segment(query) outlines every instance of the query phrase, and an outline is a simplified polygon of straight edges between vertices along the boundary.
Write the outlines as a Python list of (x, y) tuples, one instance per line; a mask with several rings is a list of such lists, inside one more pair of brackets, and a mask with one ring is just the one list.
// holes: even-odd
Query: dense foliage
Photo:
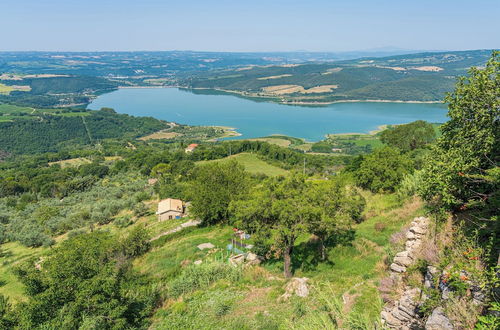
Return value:
[(436, 138), (436, 134), (433, 125), (424, 121), (420, 120), (407, 124), (401, 125), (385, 130), (379, 135), (382, 142), (392, 147), (398, 148), (403, 151), (409, 151), (424, 147), (426, 145), (433, 142)]
[(133, 138), (152, 133), (167, 127), (165, 122), (149, 117), (135, 117), (116, 113), (111, 109), (103, 109), (99, 111), (83, 112), (82, 116), (68, 116), (47, 114), (28, 116), (9, 122), (0, 122), (0, 150), (18, 154), (57, 151), (65, 147), (87, 145), (99, 140), (110, 138), (119, 138), (124, 139)]
[(235, 161), (224, 163), (212, 163), (200, 166), (192, 173), (192, 183), (189, 194), (192, 205), (191, 209), (194, 214), (201, 219), (203, 224), (208, 225), (216, 224), (228, 220), (229, 213), (228, 209), (231, 202), (247, 192), (248, 186), (248, 182), (244, 168)]
[(353, 171), (356, 183), (361, 187), (368, 189), (374, 192), (391, 192), (395, 191), (398, 185), (406, 174), (410, 173), (413, 169), (412, 160), (407, 156), (401, 153), (399, 150), (388, 147), (377, 149), (372, 153), (365, 156), (361, 156), (350, 166), (349, 170)]
[[(27, 262), (17, 269), (17, 274), (26, 287), (28, 302), (17, 304), (13, 312), (16, 325), (20, 328), (82, 328), (120, 329), (132, 327), (146, 328), (145, 319), (156, 305), (157, 297), (154, 292), (135, 284), (139, 278), (129, 270), (130, 259), (147, 251), (147, 239), (137, 231), (123, 240), (119, 240), (107, 233), (101, 232), (80, 235), (61, 243), (45, 260)], [(129, 294), (141, 290), (148, 295)]]
[(447, 96), (446, 100), (449, 104), (449, 121), (442, 126), (442, 136), (435, 147), (424, 171), (425, 184), (422, 191), (424, 197), (438, 207), (443, 207), (449, 210), (483, 208), (496, 212), (500, 203), (499, 188), (500, 132), (500, 68), (499, 53), (495, 52), (484, 69), (471, 69), (468, 77), (464, 77), (459, 80), (455, 92)]

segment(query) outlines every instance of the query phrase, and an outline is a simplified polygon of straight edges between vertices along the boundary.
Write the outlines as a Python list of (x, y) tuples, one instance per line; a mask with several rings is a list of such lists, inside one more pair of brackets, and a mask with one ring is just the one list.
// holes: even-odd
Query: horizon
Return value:
[(0, 26), (5, 32), (0, 51), (83, 52), (183, 51), (249, 53), (293, 52), (334, 53), (391, 49), (420, 52), (441, 49), (453, 51), (484, 49), (498, 49), (500, 45), (499, 29), (500, 2), (491, 0), (479, 0), (475, 2), (443, 0), (439, 2), (424, 0), (417, 3), (402, 3), (390, 0), (384, 0), (375, 4), (367, 0), (331, 2), (326, 0), (315, 0), (306, 4), (295, 0), (276, 0), (270, 3), (262, 0), (257, 0), (250, 4), (225, 0), (211, 1), (186, 0), (181, 3), (174, 1), (146, 0), (137, 3), (131, 0), (91, 0), (81, 3), (76, 1), (48, 0), (42, 3), (34, 0), (5, 0), (0, 6), (3, 15)]

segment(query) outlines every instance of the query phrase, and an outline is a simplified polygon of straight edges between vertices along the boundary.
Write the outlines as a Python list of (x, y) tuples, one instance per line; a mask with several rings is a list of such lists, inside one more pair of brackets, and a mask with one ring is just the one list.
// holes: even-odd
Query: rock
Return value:
[(414, 226), (410, 228), (410, 232), (412, 232), (417, 235), (422, 235), (426, 233), (426, 229), (422, 228), (421, 226), (417, 225), (418, 226)]
[(450, 330), (454, 329), (454, 328), (447, 316), (444, 314), (444, 310), (440, 307), (435, 308), (425, 324), (425, 329), (428, 330)]
[(406, 256), (407, 257), (401, 256), (396, 256), (394, 259), (394, 263), (398, 264), (399, 265), (407, 267), (411, 265), (413, 261), (412, 259)]
[(197, 246), (198, 249), (202, 250), (207, 249), (211, 249), (215, 247), (212, 243), (202, 243)]
[(193, 264), (195, 265), (199, 265), (202, 264), (202, 260), (196, 260), (196, 262), (195, 260)]
[(408, 233), (407, 231), (406, 238), (409, 240), (413, 240), (417, 237), (416, 236), (413, 232), (409, 231)]
[(486, 298), (486, 294), (482, 291), (480, 287), (475, 285), (473, 285), (471, 286), (471, 290), (473, 301), (472, 299), (473, 304), (477, 305), (481, 305), (485, 302)]
[(239, 265), (243, 263), (245, 258), (244, 255), (245, 254), (239, 254), (234, 256), (233, 256), (229, 258), (229, 262), (234, 266), (235, 266)]
[(397, 257), (410, 257), (409, 251), (403, 251), (398, 253), (394, 256)]
[(424, 276), (424, 287), (427, 288), (434, 288), (435, 286), (435, 279), (437, 276), (439, 272), (436, 268), (432, 266), (429, 266), (428, 265), (427, 270)]
[(250, 254), (249, 252), (246, 256), (246, 261), (251, 261), (258, 260), (258, 256), (255, 254), (250, 252)]
[(395, 263), (393, 263), (390, 265), (390, 269), (393, 271), (398, 273), (402, 273), (406, 271), (406, 267), (399, 265)]
[(309, 289), (307, 284), (308, 278), (304, 277), (302, 278), (293, 278), (286, 284), (285, 289), (285, 293), (277, 300), (285, 301), (283, 300), (287, 300), (294, 294), (300, 297), (307, 297), (309, 294)]

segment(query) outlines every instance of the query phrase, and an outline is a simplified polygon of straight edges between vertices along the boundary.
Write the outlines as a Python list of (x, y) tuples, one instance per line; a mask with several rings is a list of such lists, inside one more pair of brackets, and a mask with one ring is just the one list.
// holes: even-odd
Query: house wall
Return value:
[(174, 211), (170, 211), (163, 213), (159, 215), (158, 216), (158, 220), (161, 221), (175, 219), (176, 216), (182, 216), (182, 214), (181, 212)]

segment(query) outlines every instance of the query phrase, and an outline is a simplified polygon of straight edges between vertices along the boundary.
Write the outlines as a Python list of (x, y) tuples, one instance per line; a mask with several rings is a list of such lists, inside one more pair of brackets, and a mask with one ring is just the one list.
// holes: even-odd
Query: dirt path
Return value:
[(190, 221), (183, 223), (180, 225), (170, 230), (163, 232), (156, 236), (151, 239), (150, 238), (150, 242), (154, 241), (164, 236), (180, 231), (185, 228), (189, 227), (196, 226), (202, 222), (198, 220), (190, 220)]

